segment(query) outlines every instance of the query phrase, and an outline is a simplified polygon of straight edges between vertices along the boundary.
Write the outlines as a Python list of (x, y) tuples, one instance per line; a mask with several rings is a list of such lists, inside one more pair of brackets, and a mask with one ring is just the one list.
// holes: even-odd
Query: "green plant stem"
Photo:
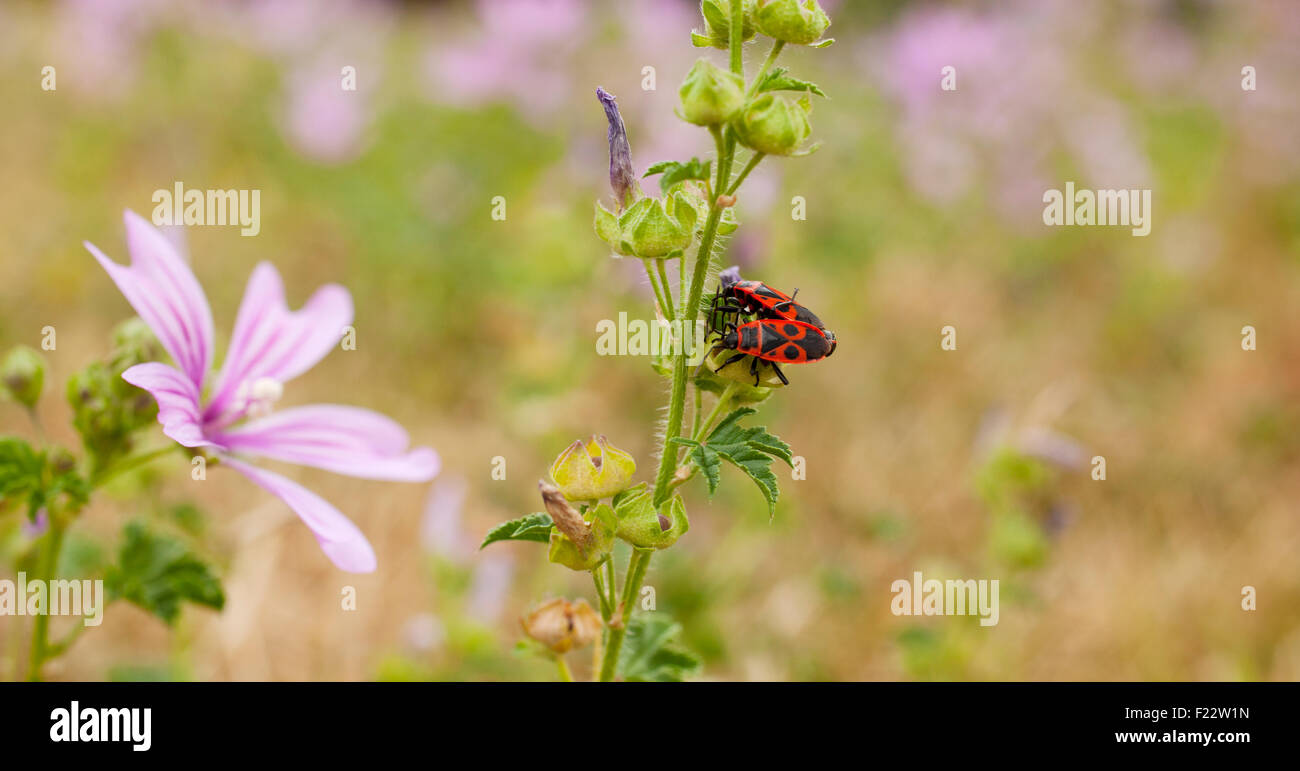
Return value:
[(643, 259), (643, 264), (654, 294), (657, 305), (662, 313), (671, 320), (673, 312), (664, 297), (657, 278), (654, 271), (651, 267), (651, 260), (647, 259)]
[[(38, 569), (38, 578), (48, 583), (54, 579), (63, 541), (64, 526), (57, 515), (52, 512), (48, 514), (49, 527), (43, 546)], [(34, 620), (28, 666), (28, 681), (37, 681), (41, 680), (41, 667), (49, 655), (48, 629), (49, 623), (49, 613), (43, 613), (36, 616)]]
[(748, 90), (746, 96), (753, 97), (760, 86), (766, 74), (776, 60), (783, 49), (785, 42), (777, 40), (763, 63)]
[(130, 456), (116, 463), (93, 474), (90, 480), (92, 487), (97, 487), (118, 476), (155, 460), (176, 450), (177, 445), (168, 445), (168, 446)]
[(699, 431), (702, 417), (702, 390), (697, 386), (693, 387), (694, 397), (694, 402), (692, 436), (697, 435)]
[(607, 590), (606, 579), (604, 573), (606, 566), (612, 562), (612, 558), (607, 558), (604, 562), (592, 571), (593, 580), (597, 592), (598, 604), (603, 621), (608, 622), (612, 615), (612, 609), (610, 606), (610, 600)]
[(556, 656), (557, 667), (561, 681), (566, 682), (573, 682), (572, 674), (568, 665), (565, 659), (561, 654)]
[(619, 617), (617, 625), (609, 627), (609, 633), (599, 674), (599, 681), (604, 682), (612, 681), (616, 675), (618, 659), (622, 645), (653, 551), (633, 547), (618, 613)]
[(727, 195), (734, 195), (740, 186), (753, 170), (766, 156), (764, 153), (757, 152), (753, 154), (748, 162), (726, 192)]
[(743, 0), (731, 0), (730, 9), (729, 49), (730, 57), (730, 67), (732, 72), (743, 77), (743, 25), (744, 17)]
[(720, 395), (714, 407), (708, 416), (692, 435), (692, 439), (697, 442), (701, 441), (724, 410), (735, 392), (740, 386), (739, 382), (731, 381)]
[[(677, 466), (677, 454), (671, 440), (681, 435), (684, 415), (686, 385), (688, 380), (686, 351), (682, 350), (676, 355), (667, 422), (660, 455), (660, 463), (655, 483), (653, 500), (656, 506), (664, 501)], [(710, 208), (695, 261), (691, 281), (682, 316), (682, 329), (692, 328), (698, 318), (703, 287), (711, 260), (722, 211), (716, 200), (710, 203)], [(729, 178), (731, 157), (734, 152), (717, 127), (711, 127), (720, 158), (717, 171), (718, 189), (723, 189), (725, 181)]]
[(665, 296), (666, 304), (664, 311), (669, 321), (676, 320), (676, 310), (671, 290), (671, 285), (667, 274), (666, 265), (666, 260), (656, 260), (656, 265), (662, 290)]

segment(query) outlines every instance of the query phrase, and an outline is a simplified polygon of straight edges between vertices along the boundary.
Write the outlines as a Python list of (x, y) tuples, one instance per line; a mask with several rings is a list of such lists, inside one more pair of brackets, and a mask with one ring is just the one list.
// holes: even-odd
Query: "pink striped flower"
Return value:
[(340, 285), (324, 285), (297, 311), (288, 310), (279, 273), (266, 261), (255, 267), (244, 294), (222, 370), (210, 379), (214, 350), (212, 313), (206, 297), (193, 272), (168, 239), (141, 217), (127, 210), (125, 220), (130, 266), (116, 264), (89, 242), (84, 243), (170, 355), (175, 366), (154, 362), (134, 366), (122, 373), (125, 380), (151, 393), (159, 405), (158, 419), (166, 435), (185, 447), (205, 449), (287, 504), (312, 531), (327, 556), (342, 570), (361, 573), (376, 569), (375, 553), (362, 532), (333, 505), (290, 479), (247, 463), (248, 458), (263, 458), (301, 464), (361, 478), (413, 482), (428, 481), (438, 472), (439, 458), (430, 447), (409, 448), (408, 433), (389, 417), (361, 408), (337, 405), (311, 405), (270, 412), (286, 382), (310, 369), (338, 343), (344, 327), (353, 321), (351, 294)]

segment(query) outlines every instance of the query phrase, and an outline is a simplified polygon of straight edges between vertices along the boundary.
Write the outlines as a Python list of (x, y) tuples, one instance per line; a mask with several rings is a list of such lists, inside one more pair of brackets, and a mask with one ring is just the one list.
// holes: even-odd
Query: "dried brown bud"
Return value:
[(521, 623), (525, 633), (557, 654), (563, 654), (571, 650), (584, 647), (594, 641), (600, 635), (602, 624), (600, 616), (582, 599), (572, 603), (563, 598), (556, 598), (545, 603), (522, 619)]
[(728, 208), (734, 206), (737, 200), (734, 195), (727, 195), (719, 195), (717, 199), (717, 206), (720, 208)]
[(591, 540), (590, 528), (581, 515), (562, 494), (558, 487), (539, 480), (538, 486), (546, 509), (556, 528), (578, 546), (584, 550)]

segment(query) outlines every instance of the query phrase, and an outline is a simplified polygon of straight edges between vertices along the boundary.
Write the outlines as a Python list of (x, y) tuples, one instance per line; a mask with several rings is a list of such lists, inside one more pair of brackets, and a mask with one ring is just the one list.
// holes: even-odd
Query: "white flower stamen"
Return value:
[(249, 417), (259, 417), (270, 413), (274, 405), (283, 395), (283, 383), (267, 376), (251, 381), (244, 380), (237, 389), (235, 399), (238, 412)]

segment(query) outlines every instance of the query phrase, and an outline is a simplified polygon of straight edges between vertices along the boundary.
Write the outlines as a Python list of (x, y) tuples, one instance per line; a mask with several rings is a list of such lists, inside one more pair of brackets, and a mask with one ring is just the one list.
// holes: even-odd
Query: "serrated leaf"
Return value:
[(697, 180), (706, 181), (710, 178), (712, 161), (701, 161), (697, 158), (692, 158), (689, 162), (663, 161), (656, 163), (649, 167), (643, 178), (658, 174), (662, 174), (660, 181), (661, 190), (666, 194), (673, 185), (686, 180)]
[(681, 682), (697, 674), (701, 664), (697, 656), (680, 645), (676, 639), (682, 630), (680, 625), (658, 614), (651, 616), (639, 615), (633, 617), (630, 621), (619, 659), (619, 668), (625, 680), (631, 682)]
[(224, 605), (224, 593), (219, 581), (209, 566), (183, 542), (151, 531), (142, 522), (131, 522), (123, 530), (124, 539), (119, 551), (117, 562), (107, 570), (106, 583), (110, 599), (124, 599), (157, 616), (170, 625), (178, 619), (182, 602), (190, 602), (220, 610)]
[(691, 446), (690, 457), (705, 474), (712, 495), (719, 481), (719, 458), (725, 459), (748, 476), (758, 486), (769, 506), (769, 511), (773, 516), (780, 490), (777, 478), (770, 468), (773, 458), (778, 458), (791, 466), (793, 457), (788, 444), (768, 432), (764, 426), (741, 427), (738, 422), (741, 418), (756, 413), (752, 408), (745, 407), (736, 410), (725, 417), (702, 443), (682, 438), (673, 439), (675, 443)]
[(674, 443), (690, 447), (689, 456), (699, 469), (705, 474), (710, 498), (715, 493), (720, 479), (721, 458), (716, 451), (709, 447), (693, 440), (681, 437), (673, 439)]
[(480, 545), (480, 550), (493, 542), (508, 540), (517, 540), (549, 543), (551, 529), (554, 523), (549, 514), (540, 512), (503, 523), (489, 531)]
[(795, 91), (815, 94), (819, 96), (826, 97), (825, 93), (819, 86), (812, 82), (799, 79), (789, 75), (789, 69), (778, 67), (768, 73), (758, 87), (756, 93), (772, 91)]

